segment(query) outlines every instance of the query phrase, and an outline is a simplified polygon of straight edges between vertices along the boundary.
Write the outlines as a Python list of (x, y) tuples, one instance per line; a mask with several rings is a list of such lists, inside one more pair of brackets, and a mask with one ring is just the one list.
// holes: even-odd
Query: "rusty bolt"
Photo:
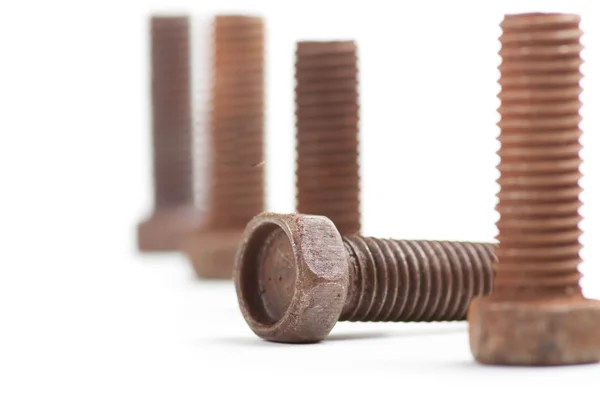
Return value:
[(231, 279), (236, 250), (244, 228), (252, 217), (264, 210), (264, 126), (264, 23), (262, 18), (237, 15), (216, 16), (213, 25), (213, 76), (210, 117), (210, 150), (209, 171), (210, 179), (206, 220), (184, 241), (183, 250), (188, 256), (198, 277), (204, 278)]
[(190, 96), (189, 39), (189, 22), (186, 16), (154, 16), (150, 19), (151, 41), (151, 73), (153, 150), (154, 204), (155, 209), (150, 217), (138, 225), (138, 248), (142, 251), (171, 251), (178, 250), (182, 238), (192, 230), (200, 219), (200, 214), (194, 206), (192, 169)]
[(234, 278), (240, 309), (251, 329), (260, 337), (267, 340), (293, 343), (316, 342), (325, 338), (337, 321), (441, 321), (464, 320), (471, 297), (489, 293), (492, 287), (493, 245), (484, 243), (390, 240), (356, 236), (342, 237), (331, 220), (323, 216), (263, 213), (250, 220), (243, 237), (237, 256)]
[(534, 13), (530, 14), (506, 15), (502, 23), (500, 79), (500, 149), (498, 210), (500, 217), (497, 223), (499, 244), (496, 255), (494, 294), (474, 300), (469, 312), (471, 350), (476, 360), (486, 364), (536, 365), (557, 365), (596, 362), (600, 360), (600, 302), (583, 298), (579, 283), (580, 243), (579, 216), (580, 116), (580, 42), (579, 15)]
[(354, 41), (329, 41), (327, 42), (298, 42), (296, 52), (296, 86), (295, 90), (297, 139), (297, 165), (296, 174), (297, 196), (297, 211), (301, 213), (326, 216), (334, 222), (343, 236), (360, 233), (360, 196), (358, 153), (359, 144), (358, 129), (359, 114), (358, 91), (357, 48)]

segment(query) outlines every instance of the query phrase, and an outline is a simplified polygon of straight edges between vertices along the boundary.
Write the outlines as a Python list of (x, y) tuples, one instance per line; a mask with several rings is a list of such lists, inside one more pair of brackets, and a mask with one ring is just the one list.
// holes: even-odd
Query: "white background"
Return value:
[(565, 11), (582, 13), (585, 50), (583, 109), (584, 235), (584, 293), (600, 299), (600, 112), (600, 17), (593, 1), (299, 1), (60, 1), (2, 1), (0, 16), (0, 399), (209, 399), (234, 394), (239, 398), (335, 397), (448, 398), (573, 398), (579, 394), (598, 399), (600, 366), (549, 368), (493, 368), (474, 364), (469, 351), (466, 324), (339, 324), (326, 342), (308, 347), (265, 343), (254, 336), (241, 318), (231, 283), (207, 283), (194, 280), (188, 263), (181, 255), (141, 256), (135, 252), (135, 225), (151, 208), (148, 40), (147, 14), (158, 11), (183, 11), (205, 19), (215, 12), (255, 12), (267, 17), (267, 142), (266, 163), (269, 209), (288, 213), (294, 210), (293, 43), (301, 39), (357, 39), (360, 53), (362, 206), (364, 233), (372, 236), (492, 241), (495, 235), (497, 105), (500, 22), (504, 13), (530, 11)]

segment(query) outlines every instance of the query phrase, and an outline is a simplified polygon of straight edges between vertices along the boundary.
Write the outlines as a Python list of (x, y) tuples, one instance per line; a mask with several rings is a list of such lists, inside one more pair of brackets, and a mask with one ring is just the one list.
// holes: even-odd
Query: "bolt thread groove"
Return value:
[(296, 182), (297, 188), (296, 204), (298, 213), (324, 215), (331, 219), (342, 235), (356, 234), (360, 232), (360, 195), (358, 153), (358, 76), (356, 46), (354, 42), (299, 42), (296, 51), (296, 80), (295, 99), (296, 103), (297, 155)]
[(151, 51), (151, 72), (153, 151), (154, 199), (156, 208), (174, 207), (193, 203), (192, 138), (191, 119), (190, 86), (189, 22), (187, 17), (163, 17), (153, 16), (150, 21)]
[(263, 166), (264, 152), (264, 24), (261, 18), (247, 16), (223, 15), (215, 17), (213, 28), (213, 83), (212, 87), (210, 135), (212, 164), (208, 224), (213, 229), (243, 229), (249, 220), (264, 210), (264, 171)]
[(350, 268), (350, 280), (347, 299), (339, 321), (374, 321), (419, 322), (465, 320), (469, 303), (473, 297), (491, 293), (493, 279), (494, 245), (483, 243), (437, 241), (414, 241), (383, 239), (356, 236), (342, 238), (348, 253)]
[(579, 224), (580, 165), (579, 94), (581, 93), (579, 68), (581, 64), (579, 16), (565, 14), (507, 15), (502, 23), (500, 79), (500, 137), (499, 190), (497, 210), (500, 215), (497, 225), (499, 246), (496, 251), (497, 259), (494, 295), (515, 297), (569, 295), (580, 294), (578, 266), (580, 262)]

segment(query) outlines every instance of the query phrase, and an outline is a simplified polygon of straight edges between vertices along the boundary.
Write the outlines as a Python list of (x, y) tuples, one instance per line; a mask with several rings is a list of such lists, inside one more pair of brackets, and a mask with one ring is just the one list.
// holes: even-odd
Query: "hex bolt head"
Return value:
[(235, 257), (243, 230), (236, 229), (218, 230), (205, 229), (201, 224), (201, 227), (182, 240), (181, 249), (191, 262), (197, 277), (204, 279), (231, 279)]
[(333, 223), (325, 217), (295, 215), (283, 216), (265, 213), (249, 222), (237, 254), (234, 280), (242, 314), (255, 334), (264, 339), (273, 341), (301, 343), (318, 342), (327, 336), (338, 320), (344, 305), (349, 280), (347, 255), (341, 236)]
[(493, 295), (487, 298), (477, 298), (472, 303), (468, 314), (471, 351), (478, 362), (489, 364), (522, 365), (558, 365), (591, 363), (600, 361), (600, 301), (579, 298), (565, 298), (522, 301), (498, 300)]
[(492, 286), (493, 245), (481, 243), (418, 241), (408, 241), (368, 238), (359, 236), (341, 237), (333, 222), (326, 217), (309, 215), (262, 213), (251, 220), (244, 233), (236, 258), (234, 278), (240, 309), (248, 324), (255, 334), (266, 340), (293, 343), (308, 343), (324, 340), (337, 321), (441, 321), (464, 320), (472, 296), (489, 293)]

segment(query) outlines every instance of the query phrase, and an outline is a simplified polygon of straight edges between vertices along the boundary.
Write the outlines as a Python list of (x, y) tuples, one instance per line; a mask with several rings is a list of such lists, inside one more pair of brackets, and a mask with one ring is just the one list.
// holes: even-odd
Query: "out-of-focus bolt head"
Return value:
[(187, 256), (191, 263), (198, 278), (205, 279), (231, 279), (237, 250), (243, 230), (229, 230), (221, 231), (209, 229), (205, 231), (200, 230), (189, 235), (183, 242), (181, 249)]
[(137, 244), (140, 251), (148, 252), (159, 251), (174, 251), (178, 250), (184, 238), (192, 232), (200, 222), (202, 217), (202, 213), (191, 206), (186, 206), (170, 209), (158, 210), (147, 219), (138, 224), (137, 229)]
[(346, 251), (341, 236), (332, 222), (325, 217), (308, 215), (261, 213), (249, 222), (244, 233), (237, 253), (234, 274), (234, 280), (241, 312), (255, 334), (266, 340), (291, 343), (306, 343), (317, 342), (325, 338), (339, 319), (346, 297), (348, 286), (348, 263)]
[(600, 361), (600, 301), (585, 299), (581, 297), (522, 301), (493, 300), (493, 294), (491, 298), (484, 297), (475, 299), (471, 304), (468, 317), (469, 323), (471, 352), (477, 361), (484, 364), (527, 365), (564, 365), (590, 363)]

